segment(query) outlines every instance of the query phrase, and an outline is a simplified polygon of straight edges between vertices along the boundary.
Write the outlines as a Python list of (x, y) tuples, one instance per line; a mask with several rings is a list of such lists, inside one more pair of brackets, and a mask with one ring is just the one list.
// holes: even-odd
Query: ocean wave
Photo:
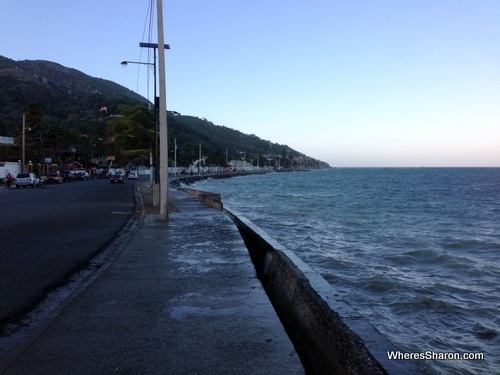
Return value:
[(421, 294), (416, 294), (413, 299), (407, 300), (397, 300), (390, 304), (391, 308), (397, 311), (403, 312), (409, 309), (418, 310), (424, 310), (428, 313), (430, 312), (434, 312), (442, 314), (448, 314), (451, 316), (454, 314), (459, 314), (460, 308), (449, 300), (433, 297), (429, 295)]
[(428, 248), (424, 249), (420, 249), (409, 251), (407, 254), (413, 258), (416, 259), (434, 260), (436, 258), (440, 255), (436, 250)]
[(332, 270), (336, 271), (341, 270), (345, 270), (354, 268), (358, 267), (357, 263), (351, 260), (347, 259), (343, 259), (338, 257), (328, 256), (329, 257), (325, 257), (321, 263), (321, 269), (330, 271)]
[(395, 254), (393, 255), (389, 255), (385, 257), (385, 260), (395, 265), (400, 266), (411, 265), (415, 263), (415, 260), (413, 256), (402, 254)]
[(498, 335), (498, 331), (494, 330), (496, 329), (486, 327), (479, 323), (476, 323), (473, 327), (472, 331), (473, 335), (482, 340), (491, 340), (497, 337)]
[(461, 285), (453, 285), (448, 282), (444, 281), (440, 281), (435, 283), (428, 287), (429, 292), (438, 293), (452, 295), (470, 295), (471, 291), (469, 286)]
[(488, 251), (495, 250), (500, 250), (500, 243), (498, 242), (490, 241), (485, 238), (479, 239), (467, 237), (468, 238), (447, 238), (443, 240), (440, 244), (444, 249), (457, 250), (466, 250), (471, 251), (484, 250)]
[(376, 274), (366, 278), (361, 279), (356, 285), (362, 289), (377, 293), (400, 292), (408, 288), (407, 284), (395, 278), (380, 274)]

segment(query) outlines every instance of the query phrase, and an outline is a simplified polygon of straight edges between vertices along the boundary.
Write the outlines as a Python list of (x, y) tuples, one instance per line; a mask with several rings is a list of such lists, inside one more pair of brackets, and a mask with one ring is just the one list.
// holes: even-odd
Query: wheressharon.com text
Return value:
[(387, 356), (389, 360), (484, 360), (484, 353), (469, 353), (447, 352), (426, 351), (420, 352), (413, 352), (391, 351), (387, 351)]

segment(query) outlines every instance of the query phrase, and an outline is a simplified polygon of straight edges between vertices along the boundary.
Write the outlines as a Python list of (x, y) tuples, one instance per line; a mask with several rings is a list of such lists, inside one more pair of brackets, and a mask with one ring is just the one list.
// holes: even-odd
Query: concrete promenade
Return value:
[(225, 213), (203, 206), (196, 197), (174, 190), (169, 190), (170, 216), (169, 224), (159, 221), (159, 212), (152, 206), (150, 189), (140, 182), (144, 208), (128, 239), (116, 252), (112, 261), (102, 267), (90, 283), (79, 289), (55, 312), (41, 322), (37, 328), (7, 353), (1, 353), (0, 374), (288, 374), (304, 374), (303, 368), (296, 353), (258, 279), (246, 247), (235, 225)]

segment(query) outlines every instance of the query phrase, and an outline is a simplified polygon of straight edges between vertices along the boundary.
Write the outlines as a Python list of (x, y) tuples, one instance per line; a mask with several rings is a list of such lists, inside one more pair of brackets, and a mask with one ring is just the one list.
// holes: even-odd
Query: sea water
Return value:
[(367, 168), (342, 168), (238, 177), (227, 179), (208, 179), (196, 183), (196, 188), (220, 193), (224, 205), (246, 216), (288, 249), (293, 251), (327, 280), (340, 298), (347, 300), (404, 353), (483, 353), (484, 360), (423, 360), (418, 362), (432, 374), (500, 373), (500, 169), (496, 168)]

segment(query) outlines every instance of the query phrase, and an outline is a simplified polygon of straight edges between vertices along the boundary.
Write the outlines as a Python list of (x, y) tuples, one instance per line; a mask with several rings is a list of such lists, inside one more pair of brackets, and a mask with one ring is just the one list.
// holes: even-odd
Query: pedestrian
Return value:
[(7, 187), (8, 188), (10, 188), (12, 184), (13, 180), (13, 178), (11, 174), (9, 172), (6, 177)]

